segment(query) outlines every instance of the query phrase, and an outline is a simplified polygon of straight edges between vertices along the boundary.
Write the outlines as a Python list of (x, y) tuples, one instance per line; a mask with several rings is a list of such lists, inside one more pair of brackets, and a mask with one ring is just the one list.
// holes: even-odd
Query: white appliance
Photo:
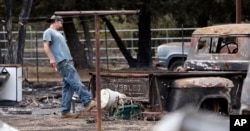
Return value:
[[(1, 78), (6, 76), (2, 74), (9, 73), (9, 77), (6, 79), (5, 83), (1, 84), (0, 91), (0, 102), (3, 101), (7, 101), (20, 102), (22, 99), (22, 69), (21, 65), (15, 64), (0, 64), (0, 74)], [(1, 102), (0, 104), (1, 106)]]

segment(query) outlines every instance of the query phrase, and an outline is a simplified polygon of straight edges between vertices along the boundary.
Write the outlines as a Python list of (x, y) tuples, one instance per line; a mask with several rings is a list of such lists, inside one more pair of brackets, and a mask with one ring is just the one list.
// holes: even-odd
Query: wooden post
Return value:
[(241, 0), (236, 0), (236, 23), (241, 23)]

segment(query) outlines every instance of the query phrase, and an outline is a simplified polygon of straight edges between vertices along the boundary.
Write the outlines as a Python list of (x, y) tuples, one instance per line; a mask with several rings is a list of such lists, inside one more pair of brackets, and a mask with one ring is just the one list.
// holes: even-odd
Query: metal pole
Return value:
[(102, 10), (98, 11), (55, 11), (54, 14), (57, 15), (69, 16), (76, 15), (100, 15), (98, 16), (103, 15), (114, 15), (129, 14), (137, 14), (141, 11), (139, 10), (115, 10), (111, 11)]
[(95, 40), (96, 38), (95, 42), (96, 56), (96, 93), (97, 107), (96, 105), (97, 109), (97, 122), (96, 127), (97, 125), (97, 131), (101, 131), (102, 129), (101, 130), (102, 121), (101, 117), (102, 113), (101, 108), (101, 100), (100, 89), (101, 85), (100, 78), (100, 41), (99, 40), (100, 36), (99, 38), (100, 33), (99, 35), (100, 25), (100, 17), (97, 15), (93, 16), (95, 17)]
[(236, 23), (240, 23), (241, 21), (241, 0), (236, 0)]
[(107, 40), (107, 36), (106, 25), (105, 27), (105, 43), (106, 49), (106, 53), (107, 67), (108, 71), (109, 69), (109, 58), (108, 51)]
[(39, 82), (39, 70), (38, 72), (39, 64), (38, 60), (39, 62), (38, 57), (38, 47), (37, 34), (37, 30), (35, 30), (36, 40), (36, 64), (37, 78), (37, 82)]
[(183, 24), (182, 25), (182, 58), (183, 64), (185, 60), (184, 59), (184, 37)]

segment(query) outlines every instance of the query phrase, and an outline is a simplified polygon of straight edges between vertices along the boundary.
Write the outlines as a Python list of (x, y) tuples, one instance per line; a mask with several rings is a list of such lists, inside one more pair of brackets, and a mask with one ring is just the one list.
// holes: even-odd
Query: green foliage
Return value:
[[(152, 17), (158, 17), (163, 18), (161, 17), (167, 14), (171, 14), (173, 19), (172, 20), (176, 21), (176, 27), (180, 27), (183, 23), (186, 26), (193, 26), (191, 27), (198, 26), (203, 26), (204, 22), (206, 25), (206, 21), (212, 21), (212, 23), (234, 23), (235, 21), (235, 0), (205, 0), (207, 1), (201, 0), (154, 0), (151, 5)], [(249, 18), (249, 8), (250, 2), (247, 0), (242, 0), (242, 20), (246, 19), (244, 18)], [(154, 24), (158, 24), (155, 22), (151, 23)]]
[[(151, 10), (151, 28), (160, 28), (177, 27), (181, 27), (182, 23), (186, 27), (190, 27), (201, 26), (209, 20), (213, 23), (235, 23), (235, 0), (170, 0), (151, 0), (150, 8)], [(89, 0), (48, 0), (34, 0), (33, 5), (30, 16), (30, 19), (35, 19), (39, 20), (44, 21), (44, 19), (52, 15), (56, 11), (61, 11), (66, 10), (70, 11), (77, 10), (130, 10), (140, 9), (143, 2), (143, 0), (135, 0), (131, 1), (125, 0), (101, 0), (97, 1)], [(108, 18), (114, 25), (120, 29), (129, 28), (137, 28), (138, 16), (128, 16), (130, 17), (124, 15), (120, 16), (116, 15), (117, 16), (108, 16)], [(22, 4), (22, 0), (13, 0), (13, 6), (12, 11), (14, 24), (18, 19)], [(242, 0), (242, 21), (249, 20), (250, 4), (250, 0)], [(5, 0), (0, 0), (0, 18), (3, 19), (5, 18)], [(92, 17), (89, 21), (92, 28), (95, 26), (92, 26), (94, 22)], [(74, 21), (77, 25), (77, 29), (81, 30), (80, 23)], [(15, 24), (12, 30), (16, 30)]]

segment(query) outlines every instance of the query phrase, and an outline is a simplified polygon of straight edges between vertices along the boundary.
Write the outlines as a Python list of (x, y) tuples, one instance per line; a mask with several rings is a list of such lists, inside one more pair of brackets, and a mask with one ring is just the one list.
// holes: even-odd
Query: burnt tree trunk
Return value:
[(5, 21), (6, 21), (5, 25), (6, 33), (7, 31), (6, 36), (8, 43), (8, 52), (7, 56), (8, 54), (7, 59), (9, 60), (7, 60), (9, 64), (13, 64), (14, 62), (13, 53), (13, 49), (14, 51), (13, 46), (14, 46), (12, 40), (13, 39), (12, 32), (12, 0), (5, 0), (6, 6), (6, 11), (5, 9), (6, 16)]
[(152, 65), (152, 60), (151, 43), (151, 39), (150, 22), (150, 0), (145, 0), (142, 7), (141, 12), (139, 16), (139, 36), (138, 49), (138, 53), (137, 57), (138, 61), (138, 66), (141, 67), (151, 67)]
[(117, 45), (127, 61), (129, 66), (132, 67), (137, 67), (137, 60), (133, 58), (129, 52), (126, 48), (121, 39), (117, 33), (113, 26), (110, 22), (106, 17), (102, 17), (102, 19), (106, 24), (106, 25), (108, 28), (110, 32), (115, 40), (117, 44)]
[(16, 60), (15, 63), (19, 64), (23, 64), (23, 56), (25, 43), (26, 29), (26, 25), (28, 22), (28, 20), (32, 6), (33, 0), (23, 0), (23, 7), (20, 14), (19, 19), (19, 28), (17, 42), (17, 49), (16, 53), (17, 52), (15, 56), (16, 57), (15, 60)]
[(78, 35), (75, 27), (73, 23), (73, 19), (71, 17), (68, 17), (64, 18), (64, 23), (63, 23), (65, 35), (66, 35), (67, 43), (71, 52), (71, 54), (73, 58), (74, 63), (76, 68), (80, 69), (87, 68), (87, 60), (84, 51), (84, 46), (80, 41), (78, 37)]
[(83, 28), (85, 41), (85, 48), (86, 46), (88, 50), (87, 51), (85, 54), (87, 57), (88, 66), (89, 68), (93, 68), (94, 67), (93, 64), (93, 55), (94, 57), (93, 48), (93, 43), (92, 45), (90, 38), (91, 40), (89, 29), (89, 27), (85, 19), (87, 17), (80, 17), (81, 24)]
[[(92, 68), (94, 67), (93, 60), (94, 54), (93, 47), (94, 43), (91, 42), (91, 38), (89, 30), (88, 22), (89, 16), (80, 16), (79, 19), (80, 19), (80, 23), (82, 26), (84, 35), (83, 38), (85, 38), (84, 47), (88, 49), (86, 50), (88, 51), (84, 52), (86, 57), (86, 61), (88, 61), (86, 63), (88, 68)], [(77, 10), (81, 10), (85, 9), (86, 11), (86, 5), (84, 4), (76, 4), (75, 7)], [(78, 3), (81, 3), (81, 0), (77, 0), (74, 2)]]

